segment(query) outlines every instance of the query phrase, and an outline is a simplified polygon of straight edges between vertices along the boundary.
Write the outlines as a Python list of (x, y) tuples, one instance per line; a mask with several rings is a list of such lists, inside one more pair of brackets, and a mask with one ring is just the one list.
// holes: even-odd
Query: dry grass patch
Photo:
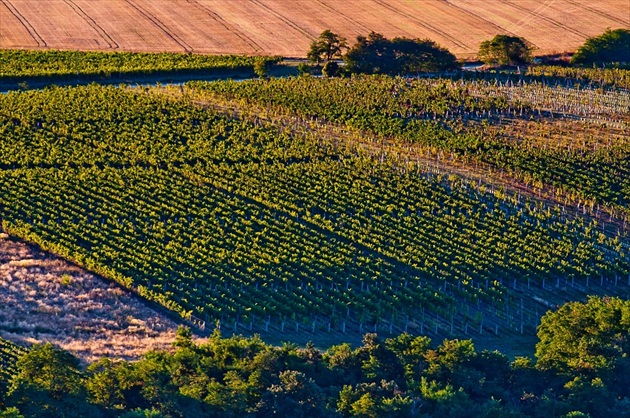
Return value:
[(149, 349), (169, 347), (175, 336), (177, 324), (149, 307), (132, 295), (115, 285), (110, 284), (63, 260), (43, 252), (27, 244), (9, 238), (6, 234), (1, 234), (0, 240), (0, 337), (23, 343), (32, 343), (50, 341), (72, 352), (85, 361), (92, 361), (102, 356), (136, 359)]

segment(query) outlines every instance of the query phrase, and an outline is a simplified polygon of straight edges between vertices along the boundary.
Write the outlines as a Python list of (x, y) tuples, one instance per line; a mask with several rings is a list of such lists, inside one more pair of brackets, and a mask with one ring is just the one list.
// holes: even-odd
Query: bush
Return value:
[(297, 66), (298, 75), (301, 76), (311, 75), (311, 70), (310, 66), (303, 62)]
[(333, 61), (329, 61), (325, 63), (322, 69), (322, 74), (326, 77), (334, 77), (339, 75), (340, 69), (339, 65), (337, 62)]
[(262, 59), (260, 59), (255, 61), (253, 68), (254, 69), (254, 73), (260, 78), (264, 78), (267, 76), (268, 72), (268, 62)]

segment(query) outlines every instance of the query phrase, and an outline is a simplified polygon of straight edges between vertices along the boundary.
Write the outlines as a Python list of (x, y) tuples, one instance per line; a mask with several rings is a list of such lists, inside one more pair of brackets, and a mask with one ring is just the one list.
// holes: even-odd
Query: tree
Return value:
[(109, 359), (105, 358), (91, 364), (87, 369), (87, 375), (86, 386), (90, 401), (107, 409), (114, 409), (123, 408), (127, 407), (124, 392), (125, 388), (122, 383), (119, 377), (127, 364), (114, 362)]
[[(523, 405), (535, 403), (536, 398), (532, 393), (539, 393), (543, 391), (545, 382), (543, 372), (537, 369), (532, 359), (528, 357), (516, 357), (510, 366), (509, 388), (524, 397)], [(531, 396), (525, 395), (523, 394), (531, 394)]]
[(424, 72), (436, 72), (454, 70), (459, 68), (456, 58), (452, 53), (445, 48), (441, 47), (434, 42), (428, 39), (420, 40), (422, 39), (394, 38), (392, 41), (392, 48), (396, 57), (398, 71), (403, 73)]
[(542, 317), (538, 332), (539, 341), (536, 346), (537, 367), (543, 369), (553, 369), (565, 373), (586, 373), (598, 375), (606, 371), (611, 371), (625, 358), (630, 354), (630, 301), (623, 301), (618, 298), (606, 298), (590, 297), (587, 303), (574, 302), (565, 304), (557, 312), (549, 312)]
[(409, 386), (415, 386), (422, 372), (426, 366), (425, 358), (430, 346), (431, 341), (428, 337), (422, 336), (415, 337), (405, 333), (394, 338), (386, 339), (386, 347), (395, 354), (403, 366), (406, 379)]
[(124, 413), (118, 418), (164, 418), (164, 415), (159, 411), (155, 409), (136, 409)]
[(396, 353), (386, 347), (378, 338), (377, 334), (371, 333), (366, 333), (363, 338), (363, 345), (357, 349), (357, 356), (361, 362), (361, 366), (364, 376), (363, 381), (377, 382), (385, 380), (390, 381), (394, 381), (398, 384), (404, 385), (404, 369)]
[(345, 38), (341, 37), (338, 35), (327, 29), (320, 34), (318, 38), (312, 41), (309, 51), (307, 54), (307, 58), (318, 65), (323, 60), (330, 61), (336, 58), (341, 58), (342, 51), (347, 48), (347, 44)]
[[(202, 416), (203, 408), (200, 401), (190, 396), (185, 396), (183, 392), (187, 391), (186, 385), (181, 388), (177, 384), (183, 385), (191, 381), (191, 375), (186, 380), (181, 374), (181, 359), (162, 351), (150, 351), (139, 361), (134, 363), (130, 376), (124, 376), (128, 380), (122, 384), (135, 396), (140, 395), (137, 399), (138, 403), (132, 404), (127, 396), (128, 405), (138, 407), (143, 409), (154, 408), (167, 416), (177, 417)], [(176, 354), (182, 351), (191, 352), (189, 348), (180, 348)]]
[(361, 36), (357, 37), (357, 43), (351, 47), (343, 57), (346, 66), (346, 70), (352, 73), (365, 73), (369, 74), (376, 73), (382, 73), (387, 74), (392, 72), (395, 56), (392, 50), (390, 41), (382, 35), (372, 31), (367, 37)]
[(20, 413), (18, 409), (14, 407), (10, 407), (5, 410), (1, 411), (0, 412), (0, 418), (24, 418), (24, 416)]
[(235, 370), (230, 370), (225, 373), (223, 380), (223, 384), (213, 379), (207, 386), (207, 395), (203, 401), (213, 407), (213, 408), (222, 412), (220, 416), (229, 417), (238, 417), (247, 416), (247, 412), (251, 406), (248, 400), (253, 390), (252, 385), (241, 377)]
[(488, 40), (481, 43), (478, 54), (478, 58), (486, 64), (491, 65), (514, 65), (525, 64), (531, 61), (531, 53), (532, 49), (528, 44), (526, 40), (520, 37), (505, 35), (496, 35), (492, 40)]
[(472, 363), (477, 356), (472, 340), (455, 340), (444, 340), (442, 344), (435, 350), (429, 350), (426, 355), (427, 367), (425, 375), (439, 382), (444, 382), (458, 386), (465, 386), (469, 387), (476, 382), (464, 382), (461, 380), (469, 380), (469, 373)]
[(307, 64), (303, 62), (302, 62), (297, 66), (298, 76), (305, 76), (310, 75), (310, 66)]
[(348, 416), (365, 418), (388, 417), (410, 417), (413, 403), (411, 398), (402, 395), (400, 388), (392, 381), (386, 381), (384, 380), (379, 383), (361, 383), (355, 386), (348, 385), (344, 385), (339, 394), (339, 399), (337, 403), (337, 409), (344, 416)]
[(192, 339), (193, 335), (191, 329), (188, 327), (182, 326), (180, 325), (177, 330), (175, 339), (173, 343), (173, 347), (186, 348), (193, 348), (194, 345)]
[(422, 377), (420, 384), (420, 390), (425, 403), (422, 407), (422, 411), (428, 413), (428, 416), (443, 417), (476, 417), (480, 415), (475, 409), (473, 403), (463, 388), (456, 389), (451, 385), (435, 381)]
[(101, 415), (99, 410), (87, 402), (87, 395), (82, 376), (79, 370), (79, 360), (66, 351), (56, 348), (50, 343), (33, 346), (17, 363), (18, 372), (11, 380), (8, 395), (8, 404), (18, 407), (21, 413), (27, 417), (79, 417), (86, 416), (97, 417)]
[(621, 63), (621, 62), (630, 63), (630, 30), (626, 29), (622, 29), (612, 30), (608, 29), (601, 35), (587, 39), (585, 43), (581, 46), (571, 59), (571, 64), (586, 65), (601, 65), (614, 62)]
[(259, 407), (259, 412), (261, 416), (290, 416), (298, 418), (301, 417), (324, 417), (332, 415), (326, 406), (324, 395), (320, 387), (311, 379), (307, 377), (304, 373), (292, 370), (287, 370), (279, 374), (280, 383), (271, 385), (263, 395)]
[(361, 367), (361, 362), (356, 352), (352, 350), (351, 346), (347, 343), (343, 343), (343, 344), (332, 346), (324, 353), (324, 361), (335, 375), (336, 379), (338, 385), (350, 384), (354, 384), (359, 381), (363, 374)]
[(591, 418), (591, 415), (588, 414), (580, 411), (572, 411), (562, 416), (564, 417), (561, 418)]
[(612, 405), (611, 401), (615, 397), (611, 397), (608, 390), (600, 378), (595, 378), (590, 380), (580, 376), (565, 384), (565, 388), (568, 392), (566, 401), (572, 409), (581, 411), (589, 414), (595, 417), (601, 417), (605, 416)]
[(357, 42), (344, 56), (347, 72), (366, 73), (396, 74), (403, 73), (448, 71), (459, 68), (455, 56), (446, 49), (441, 47), (431, 40), (400, 38), (389, 40), (380, 34), (372, 32), (366, 37), (361, 36), (357, 38)]

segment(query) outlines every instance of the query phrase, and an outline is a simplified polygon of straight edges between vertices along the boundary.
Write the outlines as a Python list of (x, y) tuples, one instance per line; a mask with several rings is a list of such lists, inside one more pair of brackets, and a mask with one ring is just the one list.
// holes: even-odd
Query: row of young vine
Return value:
[(136, 73), (145, 74), (150, 74), (170, 72), (193, 72), (219, 70), (252, 70), (255, 62), (259, 60), (270, 62), (277, 62), (280, 57), (260, 57), (233, 55), (209, 55), (178, 53), (148, 53), (60, 51), (55, 50), (41, 51), (17, 50), (0, 50), (0, 81), (4, 78), (45, 77), (52, 77), (78, 75), (85, 76), (98, 76), (127, 75)]
[[(538, 85), (508, 86), (477, 81), (390, 78), (382, 76), (367, 76), (348, 79), (318, 79), (306, 77), (290, 79), (260, 81), (205, 83), (201, 82), (189, 83), (185, 95), (192, 100), (235, 102), (242, 107), (258, 106), (271, 115), (292, 114), (304, 119), (316, 118), (362, 131), (365, 135), (421, 145), (428, 154), (447, 153), (471, 162), (477, 161), (492, 165), (529, 184), (552, 187), (563, 194), (607, 206), (613, 211), (626, 212), (630, 188), (630, 179), (628, 127), (619, 136), (619, 141), (612, 137), (612, 145), (586, 152), (578, 147), (572, 149), (540, 146), (529, 141), (510, 140), (508, 122), (514, 120), (548, 122), (549, 116), (540, 110), (543, 100), (529, 101), (535, 95), (551, 95), (544, 103), (562, 102), (563, 98), (554, 96), (555, 89), (542, 87)], [(605, 114), (625, 117), (624, 109), (629, 106), (630, 100), (607, 103), (608, 95), (603, 95), (599, 105)], [(583, 99), (600, 93), (580, 93), (576, 90), (571, 96), (580, 96), (579, 103), (592, 99)], [(602, 126), (602, 133), (606, 135), (608, 127)]]
[(422, 274), (350, 241), (310, 226), (291, 214), (271, 209), (233, 193), (208, 186), (197, 186), (178, 176), (176, 170), (167, 171), (141, 168), (100, 170), (96, 168), (80, 170), (31, 169), (6, 172), (2, 179), (2, 218), (7, 231), (38, 243), (44, 248), (67, 257), (92, 270), (114, 279), (186, 317), (191, 315), (218, 319), (237, 316), (281, 317), (344, 316), (377, 315), (381, 310), (411, 306), (424, 306), (431, 310), (444, 305), (449, 299), (438, 295)]
[(526, 201), (514, 201), (457, 179), (429, 175), (420, 168), (360, 157), (304, 132), (293, 134), (262, 121), (256, 123), (232, 119), (140, 89), (130, 90), (90, 86), (10, 94), (0, 98), (0, 127), (4, 135), (0, 189), (0, 212), (3, 228), (120, 283), (186, 317), (243, 321), (325, 318), (333, 323), (350, 319), (358, 322), (375, 321), (380, 317), (417, 316), (421, 311), (444, 317), (453, 311), (454, 301), (492, 305), (507, 304), (505, 284), (536, 285), (555, 278), (624, 277), (629, 273), (625, 237), (606, 238), (595, 226)]
[(7, 383), (9, 380), (16, 371), (16, 365), (17, 361), (22, 355), (26, 353), (26, 349), (2, 338), (0, 338), (0, 383)]
[(528, 76), (549, 78), (558, 81), (574, 81), (583, 84), (589, 84), (601, 87), (630, 89), (630, 70), (619, 68), (594, 68), (568, 67), (548, 65), (546, 66), (529, 66), (525, 74)]
[(76, 88), (51, 88), (44, 91), (11, 92), (0, 97), (0, 168), (13, 169), (22, 167), (111, 166), (123, 167), (133, 165), (152, 166), (174, 164), (190, 164), (198, 161), (210, 163), (217, 162), (261, 161), (266, 160), (290, 161), (308, 158), (324, 158), (328, 152), (309, 137), (294, 137), (289, 140), (289, 134), (280, 132), (272, 126), (260, 126), (222, 116), (182, 103), (175, 103), (163, 97), (156, 97), (141, 89), (130, 90), (93, 85)]

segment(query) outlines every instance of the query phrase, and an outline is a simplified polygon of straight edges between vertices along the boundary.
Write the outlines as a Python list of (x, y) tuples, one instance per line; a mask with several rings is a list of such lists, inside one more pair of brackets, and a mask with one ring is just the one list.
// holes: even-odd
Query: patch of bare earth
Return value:
[(91, 274), (80, 268), (23, 242), (17, 241), (0, 232), (0, 337), (20, 343), (51, 342), (72, 352), (84, 361), (92, 361), (104, 356), (131, 359), (137, 358), (150, 349), (169, 348), (175, 336), (177, 324), (146, 305), (136, 297), (117, 286)]

